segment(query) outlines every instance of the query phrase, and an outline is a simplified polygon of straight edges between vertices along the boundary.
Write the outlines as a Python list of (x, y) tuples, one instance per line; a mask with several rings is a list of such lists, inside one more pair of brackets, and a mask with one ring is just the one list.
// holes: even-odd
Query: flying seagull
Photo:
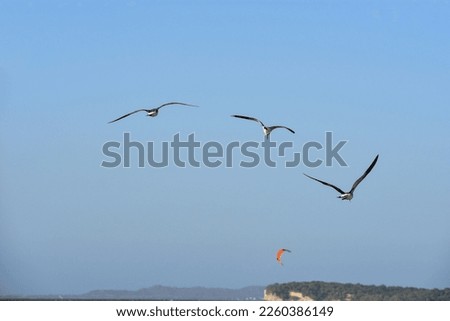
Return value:
[(325, 185), (333, 188), (341, 194), (341, 195), (337, 196), (343, 200), (348, 200), (350, 201), (353, 197), (353, 193), (358, 185), (359, 185), (370, 172), (372, 170), (376, 163), (379, 155), (377, 155), (371, 164), (361, 177), (356, 180), (353, 185), (350, 191), (349, 192), (345, 192), (341, 189), (331, 184), (321, 180), (315, 178), (308, 175), (304, 173), (304, 175), (311, 179), (312, 179)]
[(185, 103), (179, 102), (167, 102), (169, 103), (165, 103), (155, 108), (151, 109), (139, 109), (124, 115), (116, 119), (109, 122), (107, 123), (112, 123), (122, 119), (138, 112), (145, 111), (147, 114), (147, 116), (154, 117), (156, 117), (158, 114), (160, 109), (163, 107), (170, 105), (180, 105), (194, 107), (198, 107), (197, 105), (193, 105)]
[(255, 121), (259, 123), (263, 128), (264, 134), (266, 138), (268, 138), (271, 132), (276, 129), (278, 128), (282, 128), (286, 129), (292, 133), (295, 134), (294, 130), (284, 126), (265, 126), (264, 123), (257, 119), (252, 117), (239, 115), (230, 115), (233, 117), (238, 118)]

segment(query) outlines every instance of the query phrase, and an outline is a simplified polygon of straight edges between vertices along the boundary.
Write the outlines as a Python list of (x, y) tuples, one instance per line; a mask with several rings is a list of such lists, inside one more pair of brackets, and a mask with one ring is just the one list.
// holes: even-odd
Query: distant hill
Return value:
[(331, 282), (323, 282), (316, 281), (312, 282), (295, 282), (280, 284), (273, 284), (266, 287), (264, 300), (303, 301), (311, 300), (318, 301), (416, 301), (450, 301), (450, 288), (442, 289), (425, 289), (409, 287), (363, 285), (359, 284), (347, 284)]
[(97, 290), (79, 295), (60, 295), (26, 296), (0, 296), (0, 300), (94, 300), (156, 300), (160, 301), (169, 300), (196, 300), (233, 301), (237, 300), (241, 301), (246, 300), (263, 300), (264, 290), (264, 286), (251, 286), (238, 289), (213, 288), (197, 287), (185, 288), (169, 287), (159, 285), (141, 289), (135, 291), (121, 290)]
[(97, 290), (81, 295), (80, 298), (91, 300), (103, 299), (110, 300), (108, 299), (143, 300), (262, 300), (264, 293), (264, 287), (258, 286), (252, 286), (239, 289), (210, 288), (200, 287), (182, 288), (161, 286), (159, 285), (134, 291)]

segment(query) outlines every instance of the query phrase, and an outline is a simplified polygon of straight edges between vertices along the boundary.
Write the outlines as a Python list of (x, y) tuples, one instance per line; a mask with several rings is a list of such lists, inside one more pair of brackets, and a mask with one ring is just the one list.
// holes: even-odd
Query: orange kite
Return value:
[(276, 258), (278, 262), (282, 265), (283, 265), (282, 261), (281, 260), (281, 256), (285, 253), (283, 252), (287, 252), (291, 253), (291, 251), (287, 249), (281, 248), (283, 249), (278, 250), (277, 255), (276, 253)]

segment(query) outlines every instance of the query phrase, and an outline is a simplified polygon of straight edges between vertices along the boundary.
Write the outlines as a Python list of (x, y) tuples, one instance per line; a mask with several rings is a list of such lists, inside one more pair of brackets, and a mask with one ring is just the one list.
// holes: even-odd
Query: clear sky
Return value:
[[(225, 287), (234, 288), (280, 282), (314, 280), (438, 288), (450, 287), (450, 19), (449, 1), (172, 1), (0, 1), (0, 294), (81, 293), (96, 289), (137, 289), (153, 285)], [(339, 153), (349, 166), (286, 167), (280, 162), (274, 169), (262, 164), (255, 168), (221, 167), (179, 168), (172, 163), (167, 168), (137, 167), (136, 150), (132, 150), (131, 167), (103, 168), (102, 144), (110, 141), (123, 142), (124, 132), (141, 144), (171, 142), (177, 132), (184, 141), (192, 132), (200, 143), (262, 142), (263, 136), (258, 124), (230, 117), (231, 113), (255, 116), (270, 125), (283, 124), (297, 131), (295, 135), (280, 129), (271, 134), (273, 142), (291, 141), (299, 152), (306, 142), (325, 143), (325, 132), (333, 132), (333, 143), (348, 141)], [(381, 157), (371, 174), (359, 185), (351, 202), (339, 200), (335, 191), (304, 177), (303, 172), (348, 189), (378, 153)], [(155, 119), (139, 113), (111, 125), (107, 122), (135, 109), (156, 106), (170, 100), (198, 104), (199, 108), (173, 106), (164, 108)], [(284, 266), (277, 265), (275, 251), (283, 247), (293, 251), (284, 255)], [(311, 158), (324, 157), (324, 150), (312, 152)]]

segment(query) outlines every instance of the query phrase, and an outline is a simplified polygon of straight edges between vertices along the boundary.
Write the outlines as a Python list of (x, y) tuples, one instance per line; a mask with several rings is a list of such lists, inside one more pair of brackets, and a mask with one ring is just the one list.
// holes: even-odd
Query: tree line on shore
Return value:
[(345, 300), (360, 301), (450, 301), (450, 288), (440, 289), (427, 289), (411, 287), (388, 286), (382, 285), (368, 285), (344, 283), (328, 282), (313, 281), (311, 282), (293, 282), (280, 284), (276, 283), (266, 287), (266, 293), (275, 295), (283, 300), (297, 300), (296, 296), (291, 296), (291, 292), (301, 293), (305, 296), (317, 301), (341, 301)]

